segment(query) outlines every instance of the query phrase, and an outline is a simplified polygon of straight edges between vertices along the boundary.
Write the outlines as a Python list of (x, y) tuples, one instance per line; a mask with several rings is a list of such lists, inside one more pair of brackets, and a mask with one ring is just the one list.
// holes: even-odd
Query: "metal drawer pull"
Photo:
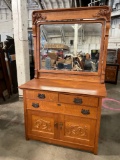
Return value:
[(39, 103), (32, 103), (32, 106), (35, 108), (39, 108)]
[(43, 99), (45, 99), (45, 94), (38, 94), (38, 98)]
[(76, 104), (82, 104), (82, 99), (80, 98), (74, 98), (74, 101), (72, 101)]
[(88, 110), (82, 109), (81, 112), (82, 114), (86, 115), (90, 114), (90, 111)]

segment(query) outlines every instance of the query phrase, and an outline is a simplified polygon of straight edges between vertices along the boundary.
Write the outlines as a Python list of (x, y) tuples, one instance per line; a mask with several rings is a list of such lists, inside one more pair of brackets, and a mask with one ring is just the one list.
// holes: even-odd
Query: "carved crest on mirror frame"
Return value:
[(106, 17), (107, 20), (110, 20), (110, 14), (111, 10), (109, 9), (110, 10), (104, 9), (100, 9), (102, 10), (98, 10), (100, 11), (96, 14), (92, 16), (95, 18), (101, 18), (101, 16), (104, 17)]
[(43, 14), (39, 13), (36, 12), (32, 14), (34, 15), (32, 16), (33, 20), (33, 24), (34, 26), (37, 22), (38, 21), (45, 21), (47, 17), (42, 15)]

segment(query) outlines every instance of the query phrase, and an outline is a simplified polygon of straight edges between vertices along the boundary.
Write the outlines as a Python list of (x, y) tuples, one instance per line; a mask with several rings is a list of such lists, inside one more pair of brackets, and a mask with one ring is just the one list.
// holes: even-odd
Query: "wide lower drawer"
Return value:
[(92, 106), (97, 107), (98, 105), (98, 98), (96, 97), (88, 96), (76, 95), (72, 94), (74, 95), (70, 94), (64, 94), (60, 93), (59, 96), (59, 102), (62, 103), (66, 103), (80, 105), (90, 106), (94, 107)]
[(58, 100), (58, 93), (56, 92), (42, 91), (28, 90), (26, 90), (26, 98), (39, 100), (48, 101), (52, 101), (57, 102)]
[(73, 105), (61, 103), (48, 102), (42, 101), (31, 100), (27, 99), (27, 109), (29, 109), (43, 111), (49, 112), (60, 113), (68, 115), (72, 115), (77, 116), (89, 118), (97, 119), (97, 108), (93, 107), (83, 106)]

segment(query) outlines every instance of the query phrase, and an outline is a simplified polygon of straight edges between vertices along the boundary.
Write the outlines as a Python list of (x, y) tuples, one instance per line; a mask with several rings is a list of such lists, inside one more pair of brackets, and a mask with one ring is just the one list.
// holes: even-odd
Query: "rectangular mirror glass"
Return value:
[(40, 25), (40, 69), (43, 70), (61, 70), (65, 71), (86, 72), (96, 72), (98, 71), (98, 67), (100, 54), (101, 41), (102, 29), (102, 24), (100, 23), (83, 23), (79, 24), (54, 24)]

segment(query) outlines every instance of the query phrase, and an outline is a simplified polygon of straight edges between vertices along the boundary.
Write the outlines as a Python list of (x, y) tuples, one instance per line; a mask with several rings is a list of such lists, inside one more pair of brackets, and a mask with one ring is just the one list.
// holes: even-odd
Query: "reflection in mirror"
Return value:
[(81, 72), (79, 71), (92, 72), (97, 72), (98, 70), (99, 56), (100, 51), (101, 39), (102, 25), (99, 23), (83, 23), (81, 24), (57, 24), (41, 25), (40, 28), (40, 40), (41, 38), (40, 45), (40, 65), (41, 69), (52, 70), (76, 71)]

